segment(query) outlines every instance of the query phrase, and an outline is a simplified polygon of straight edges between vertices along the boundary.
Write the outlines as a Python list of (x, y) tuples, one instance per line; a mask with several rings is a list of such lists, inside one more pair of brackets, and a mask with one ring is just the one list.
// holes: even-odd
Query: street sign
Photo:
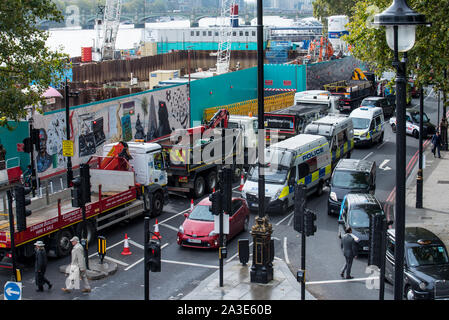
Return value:
[(17, 152), (24, 152), (24, 143), (17, 143)]
[(9, 281), (5, 283), (4, 292), (4, 300), (21, 300), (22, 294), (22, 283), (20, 282), (15, 282)]
[(73, 145), (73, 141), (69, 140), (63, 140), (63, 156), (69, 157), (73, 157), (74, 155)]
[[(229, 234), (229, 215), (227, 214), (223, 214), (223, 234)], [(219, 219), (219, 215), (214, 215), (214, 232), (217, 234), (221, 233), (220, 232), (220, 226)]]

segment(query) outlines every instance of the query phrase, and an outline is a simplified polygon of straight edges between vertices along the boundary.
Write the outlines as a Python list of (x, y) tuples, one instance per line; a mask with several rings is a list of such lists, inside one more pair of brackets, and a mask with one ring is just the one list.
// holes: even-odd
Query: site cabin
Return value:
[[(244, 162), (243, 169), (247, 170), (254, 164), (257, 157), (257, 147), (258, 143), (257, 139), (258, 129), (258, 118), (252, 116), (234, 115), (230, 115), (228, 122), (228, 129), (241, 129), (242, 131), (244, 154)], [(239, 172), (236, 172), (236, 175), (240, 178)], [(237, 166), (236, 170), (240, 169)]]
[(359, 107), (363, 99), (369, 96), (376, 96), (376, 90), (371, 81), (365, 80), (343, 80), (332, 83), (324, 85), (324, 89), (330, 91), (332, 95), (339, 97), (338, 109), (342, 112), (350, 112), (355, 109)]
[[(162, 166), (160, 171), (147, 161), (161, 157), (161, 147), (155, 144), (141, 143), (128, 143), (130, 153), (133, 159), (129, 161), (119, 157), (92, 157), (88, 162), (90, 167), (91, 197), (91, 202), (86, 204), (86, 217), (87, 241), (92, 241), (101, 230), (118, 223), (138, 216), (146, 212), (152, 217), (161, 214), (164, 205), (168, 198), (166, 189), (163, 185), (167, 178)], [(70, 254), (72, 248), (70, 240), (74, 235), (81, 235), (83, 220), (81, 208), (72, 208), (71, 195), (71, 188), (51, 194), (45, 198), (33, 198), (31, 204), (27, 208), (32, 210), (32, 214), (26, 218), (26, 230), (18, 232), (15, 225), (14, 239), (17, 257), (31, 257), (34, 253), (34, 241), (42, 240), (50, 256), (64, 257)], [(5, 260), (4, 256), (11, 257), (11, 238), (9, 221), (5, 220), (0, 226), (0, 267), (11, 268), (12, 264)], [(105, 145), (104, 150), (108, 153), (118, 144)]]

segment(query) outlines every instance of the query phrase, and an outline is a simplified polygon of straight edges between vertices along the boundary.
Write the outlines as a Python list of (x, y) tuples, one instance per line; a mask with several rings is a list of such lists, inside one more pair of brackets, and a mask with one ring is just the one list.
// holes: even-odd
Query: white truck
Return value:
[(237, 115), (230, 115), (228, 122), (228, 129), (241, 129), (243, 136), (244, 160), (244, 168), (249, 170), (249, 166), (256, 163), (257, 153), (257, 147), (258, 143), (257, 139), (258, 129), (258, 119), (257, 117)]

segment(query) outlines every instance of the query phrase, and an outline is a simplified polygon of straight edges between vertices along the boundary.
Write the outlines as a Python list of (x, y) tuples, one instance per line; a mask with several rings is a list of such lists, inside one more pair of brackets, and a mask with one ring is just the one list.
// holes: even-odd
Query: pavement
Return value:
[[(424, 153), (426, 165), (423, 171), (423, 209), (416, 209), (416, 179), (406, 188), (406, 227), (420, 226), (434, 233), (444, 242), (445, 246), (449, 249), (449, 193), (449, 151), (441, 151), (441, 158), (435, 157), (431, 152), (431, 144)], [(412, 174), (416, 178), (417, 167)]]
[[(183, 298), (183, 300), (301, 300), (301, 287), (285, 262), (280, 259), (276, 258), (273, 262), (273, 280), (266, 284), (251, 283), (250, 279), (251, 261), (246, 265), (242, 265), (239, 261), (235, 260), (229, 262), (224, 265), (223, 272), (223, 287), (219, 287), (219, 270), (215, 272), (204, 280), (192, 291)], [(305, 300), (317, 300), (306, 289), (305, 296)]]

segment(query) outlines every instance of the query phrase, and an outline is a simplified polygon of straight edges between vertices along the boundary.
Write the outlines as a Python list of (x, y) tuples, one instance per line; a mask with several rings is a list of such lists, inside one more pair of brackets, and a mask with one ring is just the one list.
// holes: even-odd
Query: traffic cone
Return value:
[(242, 191), (244, 186), (244, 177), (243, 172), (241, 175), (241, 179), (240, 184), (239, 191)]
[(190, 212), (192, 212), (194, 207), (194, 203), (193, 199), (191, 199)]
[(153, 234), (152, 239), (159, 240), (162, 238), (159, 232), (158, 221), (156, 218), (156, 224), (154, 226), (154, 230)]
[(131, 255), (132, 253), (129, 248), (128, 238), (126, 233), (125, 232), (124, 248), (121, 254), (124, 255)]

